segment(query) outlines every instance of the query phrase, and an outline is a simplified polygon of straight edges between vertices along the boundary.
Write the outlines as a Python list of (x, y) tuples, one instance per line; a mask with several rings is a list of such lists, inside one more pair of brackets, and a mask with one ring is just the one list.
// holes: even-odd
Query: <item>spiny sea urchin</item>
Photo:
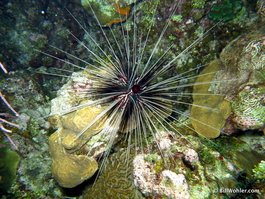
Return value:
[[(90, 48), (73, 35), (78, 43), (90, 54), (90, 62), (76, 57), (54, 47), (57, 50), (63, 52), (87, 65), (86, 69), (66, 61), (74, 67), (84, 69), (79, 80), (73, 81), (66, 87), (69, 89), (62, 89), (60, 93), (67, 92), (71, 99), (68, 98), (69, 106), (64, 107), (64, 102), (55, 103), (51, 115), (59, 115), (61, 130), (52, 136), (51, 141), (53, 160), (62, 155), (67, 166), (69, 165), (68, 158), (76, 164), (81, 164), (86, 161), (89, 170), (85, 176), (78, 176), (78, 171), (65, 180), (66, 172), (73, 174), (68, 170), (62, 171), (63, 166), (56, 168), (57, 160), (53, 164), (53, 172), (60, 184), (65, 187), (73, 187), (92, 176), (97, 167), (93, 158), (97, 158), (104, 153), (108, 155), (110, 150), (120, 137), (125, 136), (129, 145), (134, 145), (137, 153), (153, 150), (152, 142), (149, 138), (151, 134), (157, 145), (158, 151), (164, 156), (166, 146), (170, 146), (173, 142), (162, 146), (159, 140), (163, 138), (164, 134), (161, 129), (174, 140), (175, 134), (181, 134), (174, 123), (181, 122), (178, 115), (189, 116), (183, 112), (181, 105), (188, 106), (192, 105), (190, 100), (182, 99), (192, 95), (190, 87), (197, 85), (205, 85), (211, 82), (193, 83), (198, 75), (194, 75), (201, 66), (185, 70), (182, 65), (180, 69), (176, 67), (178, 60), (188, 52), (192, 47), (200, 42), (211, 29), (205, 32), (195, 41), (190, 43), (176, 56), (172, 55), (172, 49), (175, 49), (174, 44), (160, 47), (165, 36), (173, 15), (181, 5), (181, 1), (176, 1), (173, 6), (167, 20), (155, 42), (150, 40), (154, 38), (152, 34), (152, 27), (150, 23), (145, 33), (136, 22), (138, 14), (136, 10), (132, 15), (133, 27), (128, 27), (124, 24), (106, 29), (100, 27), (106, 46), (102, 48), (76, 19), (78, 24), (84, 29), (96, 49)], [(195, 118), (190, 118), (215, 130), (217, 129)], [(205, 109), (211, 110), (211, 106), (193, 105)], [(195, 130), (190, 125), (182, 124), (186, 129)], [(216, 73), (216, 71), (212, 71), (200, 76), (205, 76)], [(211, 95), (197, 92), (193, 95)], [(58, 154), (54, 147), (60, 147)], [(154, 18), (154, 12), (148, 16)], [(84, 156), (82, 150), (86, 153), (88, 157)], [(89, 169), (90, 164), (93, 165), (93, 169)], [(96, 15), (94, 17), (100, 26)], [(73, 157), (79, 159), (73, 161)], [(221, 83), (221, 80), (214, 83)], [(154, 10), (157, 8), (155, 4)]]

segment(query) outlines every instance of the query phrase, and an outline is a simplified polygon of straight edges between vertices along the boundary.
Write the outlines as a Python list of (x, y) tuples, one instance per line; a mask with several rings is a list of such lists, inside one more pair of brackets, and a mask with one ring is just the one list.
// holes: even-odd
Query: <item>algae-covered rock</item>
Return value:
[[(143, 152), (135, 155), (133, 163), (134, 184), (138, 187), (146, 198), (194, 198), (198, 199), (211, 198), (222, 198), (221, 189), (226, 188), (235, 189), (240, 186), (244, 186), (236, 176), (240, 173), (250, 169), (253, 164), (264, 157), (259, 154), (253, 152), (253, 157), (249, 157), (251, 151), (246, 143), (234, 138), (222, 136), (221, 138), (211, 141), (197, 136), (185, 135), (174, 135), (174, 138), (170, 137), (172, 132), (161, 132), (163, 136), (155, 143), (161, 146), (166, 142), (168, 147), (160, 150), (148, 147), (144, 148)], [(244, 151), (251, 162), (247, 163), (247, 158), (244, 158)], [(225, 194), (229, 198), (236, 194), (230, 193)], [(149, 142), (151, 147), (154, 144), (155, 140)], [(247, 177), (246, 181), (250, 178)]]
[(246, 70), (250, 72), (254, 70), (260, 70), (264, 69), (264, 65), (265, 63), (264, 59), (265, 41), (264, 27), (260, 27), (264, 29), (258, 30), (256, 30), (244, 35), (240, 36), (234, 40), (225, 47), (220, 55), (220, 58), (222, 62), (228, 66), (229, 66), (230, 70), (233, 69), (237, 73), (236, 69), (241, 70)]
[(244, 130), (253, 129), (263, 130), (265, 122), (264, 118), (265, 110), (264, 102), (265, 80), (264, 65), (265, 67), (265, 40), (264, 27), (260, 29), (241, 36), (230, 43), (221, 53), (220, 58), (226, 66), (226, 70), (218, 75), (226, 75), (228, 74), (233, 75), (239, 79), (233, 86), (232, 89), (225, 88), (224, 85), (219, 85), (217, 89), (227, 89), (228, 97), (232, 105), (232, 114), (230, 118), (233, 121), (237, 128)]
[(192, 124), (196, 132), (206, 137), (210, 138), (214, 138), (219, 136), (221, 130), (225, 124), (226, 120), (231, 113), (230, 106), (230, 102), (224, 99), (224, 95), (219, 95), (210, 90), (211, 84), (213, 80), (215, 73), (222, 69), (222, 66), (220, 60), (215, 60), (207, 67), (200, 73), (200, 75), (196, 81), (193, 92), (193, 105), (191, 110), (191, 114), (190, 116)]
[(189, 199), (190, 197), (188, 184), (186, 180), (185, 175), (176, 173), (172, 171), (166, 169), (161, 172), (156, 172), (155, 169), (154, 164), (146, 161), (145, 158), (148, 156), (144, 154), (140, 154), (135, 157), (133, 162), (134, 168), (133, 173), (134, 171), (135, 185), (139, 187), (142, 193), (146, 195), (150, 195), (165, 196), (168, 198), (173, 198), (177, 199), (178, 198)]
[(211, 9), (208, 15), (209, 17), (215, 19), (213, 20), (218, 20), (227, 21), (232, 19), (236, 17), (237, 13), (242, 9), (242, 1), (238, 0), (226, 0), (219, 2), (220, 3), (214, 5)]
[(6, 147), (0, 147), (0, 194), (2, 194), (8, 191), (8, 190), (16, 180), (17, 176), (16, 173), (20, 159), (20, 156), (14, 151), (13, 151)]

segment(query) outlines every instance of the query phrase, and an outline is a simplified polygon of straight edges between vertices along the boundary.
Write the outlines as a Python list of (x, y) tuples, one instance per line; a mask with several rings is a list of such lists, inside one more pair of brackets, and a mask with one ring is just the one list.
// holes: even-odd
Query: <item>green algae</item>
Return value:
[(213, 6), (208, 15), (212, 19), (220, 21), (220, 20), (225, 21), (231, 20), (231, 19), (235, 18), (237, 13), (242, 9), (242, 2), (239, 0), (224, 0), (220, 2)]
[(10, 148), (6, 147), (1, 147), (0, 150), (0, 178), (1, 176), (0, 185), (0, 194), (2, 194), (8, 191), (17, 178), (17, 173), (16, 175), (17, 170), (20, 160), (20, 156), (14, 151), (10, 150)]
[(207, 0), (193, 0), (193, 4), (192, 2), (191, 4), (193, 8), (202, 9), (204, 8), (206, 1)]
[(177, 39), (175, 36), (171, 35), (169, 35), (168, 38), (173, 41)]
[(183, 20), (182, 15), (173, 15), (172, 17), (172, 21), (177, 22), (181, 22)]
[(261, 182), (265, 180), (265, 161), (263, 160), (261, 160), (260, 163), (254, 166), (254, 169), (252, 169), (253, 173), (253, 177), (259, 182)]
[(144, 160), (153, 164), (154, 164), (154, 169), (156, 173), (158, 173), (162, 171), (165, 166), (165, 164), (163, 158), (161, 158), (161, 156), (157, 154), (147, 154), (147, 156), (145, 156)]

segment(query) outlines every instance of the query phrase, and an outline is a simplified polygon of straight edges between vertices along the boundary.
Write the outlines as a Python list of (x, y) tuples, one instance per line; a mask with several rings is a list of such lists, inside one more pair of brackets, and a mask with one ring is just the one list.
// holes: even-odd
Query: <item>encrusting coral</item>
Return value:
[(67, 153), (62, 143), (63, 137), (63, 132), (59, 130), (59, 131), (55, 133), (49, 138), (50, 146), (50, 152), (53, 160), (52, 165), (52, 172), (54, 176), (60, 185), (64, 187), (70, 188), (74, 187), (78, 185), (88, 178), (92, 176), (98, 168), (97, 161), (93, 157), (89, 157), (85, 155), (76, 155)]
[[(98, 169), (98, 164), (96, 159), (107, 149), (108, 142), (112, 138), (106, 133), (100, 133), (105, 124), (105, 123), (98, 119), (90, 128), (87, 128), (87, 124), (91, 123), (104, 109), (104, 107), (96, 106), (85, 107), (85, 104), (90, 103), (90, 100), (85, 100), (80, 103), (78, 110), (74, 110), (70, 113), (60, 116), (56, 115), (72, 108), (79, 100), (80, 96), (83, 96), (82, 89), (87, 91), (89, 85), (85, 88), (81, 86), (79, 89), (71, 89), (77, 87), (81, 84), (83, 85), (84, 81), (88, 81), (87, 75), (84, 71), (72, 74), (70, 81), (60, 89), (58, 97), (52, 100), (51, 115), (50, 121), (59, 128), (55, 133), (50, 136), (49, 143), (50, 152), (52, 159), (52, 172), (55, 178), (61, 186), (71, 188), (80, 184), (85, 180), (91, 177)], [(81, 135), (80, 132), (84, 132)]]
[[(194, 103), (191, 110), (191, 122), (197, 132), (202, 135), (209, 138), (214, 138), (219, 136), (221, 131), (230, 134), (239, 129), (245, 130), (254, 129), (263, 130), (265, 121), (264, 119), (265, 109), (264, 103), (265, 79), (264, 67), (265, 63), (264, 59), (265, 45), (265, 36), (262, 30), (256, 30), (240, 36), (225, 47), (220, 55), (220, 59), (216, 59), (200, 73), (200, 77), (196, 80), (199, 85), (194, 85), (194, 93), (193, 97)], [(207, 95), (199, 95), (195, 93), (202, 93)], [(203, 84), (203, 82), (212, 82), (208, 84)]]
[(226, 120), (231, 113), (230, 102), (224, 99), (224, 95), (215, 95), (213, 91), (210, 90), (211, 83), (214, 76), (216, 72), (223, 68), (219, 60), (215, 60), (207, 67), (201, 72), (196, 82), (197, 83), (194, 87), (193, 101), (193, 105), (191, 111), (191, 122), (193, 126), (197, 133), (206, 137), (210, 138), (214, 138), (220, 136), (220, 131), (226, 123)]

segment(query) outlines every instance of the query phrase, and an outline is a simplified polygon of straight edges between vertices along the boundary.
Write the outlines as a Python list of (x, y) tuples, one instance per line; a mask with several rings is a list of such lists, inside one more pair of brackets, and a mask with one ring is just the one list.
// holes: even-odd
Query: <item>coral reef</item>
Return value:
[(80, 184), (85, 180), (91, 177), (95, 172), (98, 168), (97, 161), (92, 157), (88, 157), (85, 155), (73, 155), (66, 152), (61, 140), (65, 140), (62, 135), (64, 133), (59, 130), (59, 131), (53, 134), (49, 139), (50, 147), (49, 147), (52, 159), (52, 172), (55, 178), (60, 185), (64, 187), (71, 188), (76, 186)]
[(263, 103), (264, 85), (264, 59), (265, 45), (263, 44), (264, 40), (264, 30), (260, 29), (241, 36), (229, 44), (222, 52), (220, 56), (221, 60), (225, 65), (225, 69), (217, 74), (226, 78), (231, 77), (237, 78), (236, 81), (223, 85), (219, 85), (215, 88), (222, 92), (227, 92), (227, 98), (231, 103), (232, 113), (230, 118), (238, 128), (243, 130), (252, 129), (256, 129), (263, 130), (264, 126), (264, 120), (263, 116), (265, 108)]
[[(81, 72), (73, 73), (70, 80), (58, 92), (58, 97), (52, 100), (51, 109), (51, 123), (59, 128), (49, 139), (50, 147), (50, 153), (53, 161), (52, 166), (52, 171), (54, 176), (61, 186), (70, 188), (76, 186), (92, 176), (98, 168), (97, 159), (104, 152), (109, 149), (109, 141), (111, 140), (113, 143), (117, 136), (110, 135), (109, 132), (101, 131), (106, 124), (97, 117), (106, 109), (98, 105), (92, 106), (89, 104), (94, 103), (85, 93), (94, 86), (89, 79), (86, 71)], [(72, 112), (68, 114), (63, 114), (64, 112), (68, 113), (70, 109)], [(93, 125), (88, 127), (88, 123)], [(80, 99), (85, 100), (80, 102)], [(80, 132), (84, 132), (81, 135)]]
[(9, 72), (0, 82), (1, 87), (4, 93), (6, 98), (15, 109), (19, 111), (20, 117), (15, 121), (20, 125), (20, 129), (12, 128), (12, 139), (16, 144), (21, 158), (20, 163), (17, 169), (18, 176), (17, 180), (7, 192), (7, 197), (12, 198), (19, 198), (23, 197), (34, 198), (48, 198), (44, 195), (48, 194), (55, 198), (59, 196), (59, 190), (55, 185), (55, 181), (51, 178), (52, 176), (50, 172), (51, 162), (48, 151), (48, 137), (50, 125), (48, 122), (43, 119), (43, 116), (48, 114), (50, 104), (46, 101), (47, 99), (44, 95), (39, 85), (34, 77), (28, 75), (30, 71), (18, 71), (14, 72)]
[(215, 60), (201, 72), (199, 76), (196, 81), (196, 85), (194, 86), (193, 103), (190, 116), (191, 118), (191, 122), (196, 132), (206, 137), (210, 138), (214, 138), (219, 136), (222, 128), (223, 128), (226, 122), (226, 119), (230, 116), (231, 112), (231, 106), (229, 101), (225, 100), (223, 95), (219, 95), (210, 90), (211, 83), (214, 76), (218, 71), (222, 69), (222, 65), (219, 60)]
[[(265, 112), (264, 99), (264, 84), (265, 80), (264, 75), (264, 57), (265, 47), (264, 43), (265, 39), (262, 28), (239, 37), (226, 46), (220, 55), (220, 59), (214, 61), (200, 74), (204, 76), (197, 78), (197, 82), (204, 85), (194, 86), (194, 93), (205, 93), (207, 95), (194, 95), (193, 94), (194, 104), (191, 110), (191, 120), (194, 127), (198, 133), (207, 137), (217, 137), (221, 132), (232, 133), (239, 129), (243, 130), (254, 129), (263, 130), (265, 125), (264, 116)], [(199, 118), (207, 117), (200, 122), (199, 123)], [(213, 118), (219, 118), (208, 120), (209, 115)], [(212, 81), (211, 86), (206, 82)], [(199, 111), (204, 114), (197, 115)], [(209, 110), (214, 110), (210, 114)], [(208, 84), (203, 84), (203, 80), (204, 81)], [(211, 93), (213, 94), (210, 96), (206, 96)], [(227, 83), (223, 84), (224, 80)], [(199, 127), (203, 125), (205, 127)], [(200, 79), (205, 78), (205, 80)]]
[[(162, 197), (177, 198), (179, 197), (190, 198), (196, 197), (201, 192), (201, 198), (223, 195), (218, 191), (220, 186), (232, 188), (236, 188), (240, 182), (234, 177), (245, 170), (249, 179), (251, 169), (263, 156), (249, 149), (245, 144), (237, 140), (234, 144), (240, 145), (240, 150), (236, 148), (223, 156), (223, 150), (216, 150), (212, 148), (202, 147), (196, 136), (190, 137), (182, 136), (192, 144), (187, 146), (182, 143), (183, 139), (177, 136), (174, 138), (169, 138), (175, 133), (161, 132), (156, 137), (157, 143), (153, 141), (153, 145), (157, 144), (162, 151), (163, 152), (147, 149), (143, 151), (152, 151), (152, 153), (140, 154), (135, 156), (133, 173), (135, 186), (137, 186), (146, 197)], [(224, 49), (219, 59), (214, 61), (200, 73), (200, 77), (197, 79), (193, 97), (194, 103), (191, 112), (191, 122), (197, 132), (205, 137), (212, 138), (218, 137), (226, 126), (229, 119), (236, 114), (234, 103), (242, 85), (249, 81), (249, 77), (253, 70), (253, 67), (247, 69), (242, 66), (249, 60), (248, 55), (242, 56), (242, 50), (248, 45), (242, 45), (237, 48), (234, 47), (235, 40)], [(89, 80), (86, 70), (82, 72), (73, 74), (70, 81), (59, 91), (59, 96), (53, 102), (52, 111), (51, 115), (62, 114), (68, 109), (73, 110), (73, 112), (59, 118), (53, 118), (57, 126), (62, 127), (55, 133), (57, 137), (56, 140), (57, 146), (51, 138), (51, 153), (54, 161), (53, 168), (55, 171), (57, 155), (63, 157), (78, 157), (82, 150), (89, 151), (98, 151), (94, 154), (88, 154), (88, 158), (94, 158), (107, 151), (106, 145), (108, 138), (105, 139), (95, 138), (102, 127), (98, 124), (93, 127), (91, 132), (86, 131), (88, 129), (84, 124), (84, 120), (93, 121), (93, 118), (97, 118), (103, 107), (95, 107), (94, 111), (84, 105), (94, 102), (87, 96), (80, 97), (83, 88), (86, 93), (93, 85), (93, 80)], [(102, 197), (108, 197), (111, 191), (116, 196), (120, 188), (118, 181), (116, 189), (109, 188), (107, 182), (114, 186), (113, 180), (119, 180), (120, 167), (114, 168), (107, 164), (106, 168), (102, 170), (102, 174), (92, 189), (88, 189), (85, 197), (89, 198), (103, 189), (109, 191), (103, 193)], [(62, 186), (71, 187), (80, 183), (85, 179), (92, 175), (98, 167), (88, 166), (87, 170), (94, 170), (88, 175), (83, 177), (81, 181), (75, 181), (69, 186), (67, 183), (73, 178), (69, 177), (62, 179), (55, 172), (54, 175)], [(257, 70), (260, 72), (260, 60), (252, 57)], [(116, 162), (120, 160), (116, 156), (119, 152), (110, 155), (111, 162)], [(93, 150), (92, 140), (100, 140), (98, 148)], [(241, 52), (235, 55), (230, 51), (231, 46)], [(246, 164), (246, 159), (243, 154), (248, 157), (252, 156), (250, 164)], [(63, 153), (54, 152), (53, 145), (57, 149)], [(259, 38), (258, 43), (262, 46), (263, 40)], [(84, 137), (78, 136), (80, 131), (84, 133)], [(86, 116), (86, 112), (90, 112), (93, 116)], [(261, 56), (258, 47), (258, 51), (255, 55)], [(260, 31), (256, 36), (262, 38)], [(84, 171), (83, 165), (80, 164), (81, 170)], [(91, 144), (85, 143), (88, 139)], [(113, 161), (112, 156), (118, 159)], [(75, 110), (75, 105), (80, 110)], [(210, 188), (205, 188), (206, 183)], [(239, 126), (232, 129), (234, 130), (239, 128)], [(75, 174), (74, 179), (79, 177)], [(251, 33), (252, 37), (256, 33)], [(236, 63), (236, 67), (231, 65)], [(205, 119), (201, 119), (203, 114)], [(59, 161), (64, 162), (59, 157)], [(126, 197), (121, 194), (121, 198)], [(256, 79), (259, 83), (263, 82)], [(67, 176), (64, 172), (63, 177)], [(229, 57), (233, 54), (233, 58)], [(238, 63), (242, 64), (238, 67)], [(82, 98), (86, 98), (83, 102)], [(235, 158), (231, 158), (234, 154)], [(211, 118), (209, 121), (209, 114)], [(168, 169), (167, 164), (170, 165)]]
[[(252, 151), (247, 143), (236, 138), (232, 139), (229, 137), (222, 137), (215, 141), (206, 141), (194, 136), (179, 136), (171, 137), (171, 133), (161, 132), (161, 138), (157, 144), (168, 143), (168, 147), (159, 151), (153, 148), (146, 153), (135, 154), (133, 163), (134, 167), (133, 171), (135, 184), (147, 198), (161, 197), (166, 198), (216, 198), (237, 196), (232, 193), (223, 193), (219, 191), (223, 188), (235, 189), (240, 187), (244, 188), (248, 181), (251, 182), (252, 172), (252, 167), (264, 158), (264, 154), (259, 153)], [(246, 182), (244, 186), (241, 181), (237, 176), (242, 175), (246, 173), (244, 179)]]
[(101, 167), (100, 174), (97, 179), (92, 186), (88, 187), (85, 191), (85, 194), (81, 198), (85, 199), (98, 198), (106, 199), (111, 198), (127, 199), (128, 198), (143, 199), (142, 193), (135, 187), (134, 183), (132, 170), (133, 170), (132, 164), (134, 155), (135, 155), (135, 152), (132, 148), (131, 151), (126, 148), (117, 149), (117, 150), (114, 154), (110, 154), (110, 157), (104, 161)]
[[(47, 73), (51, 66), (55, 66), (59, 69), (55, 73), (65, 77), (61, 73), (65, 68), (70, 74), (74, 70), (80, 70), (80, 66), (75, 69), (69, 63), (83, 66), (80, 60), (90, 60), (90, 54), (72, 37), (71, 33), (97, 54), (97, 49), (88, 41), (92, 40), (63, 7), (67, 7), (70, 11), (106, 52), (108, 48), (105, 38), (100, 35), (92, 17), (85, 12), (78, 0), (62, 1), (4, 1), (0, 3), (1, 11), (0, 20), (1, 30), (0, 34), (1, 38), (0, 60), (13, 70), (24, 69), (24, 72), (15, 72), (6, 77), (1, 73), (0, 87), (8, 101), (21, 113), (23, 120), (19, 122), (23, 130), (12, 129), (12, 138), (16, 142), (22, 156), (18, 171), (18, 178), (3, 198), (63, 198), (63, 194), (50, 172), (52, 161), (48, 151), (48, 138), (54, 131), (43, 117), (48, 115), (50, 98), (65, 81), (56, 77), (36, 75), (36, 73)], [(216, 101), (220, 104), (230, 102), (231, 106), (230, 117), (225, 115), (220, 119), (221, 123), (213, 132), (208, 132), (207, 137), (216, 137), (221, 132), (231, 134), (239, 129), (264, 131), (264, 30), (244, 35), (228, 45), (227, 44), (241, 34), (264, 24), (264, 1), (258, 0), (255, 11), (253, 1), (244, 1), (240, 6), (228, 9), (221, 13), (216, 12), (221, 1), (207, 1), (203, 0), (183, 1), (179, 4), (176, 16), (170, 19), (173, 8), (178, 1), (162, 0), (149, 5), (149, 1), (142, 1), (129, 8), (133, 15), (128, 15), (128, 6), (135, 2), (128, 1), (124, 4), (108, 4), (117, 16), (117, 9), (125, 13), (121, 21), (127, 19), (124, 23), (125, 30), (133, 30), (134, 26), (144, 34), (142, 41), (145, 41), (146, 33), (150, 33), (145, 48), (146, 55), (153, 50), (153, 45), (168, 22), (168, 28), (154, 56), (161, 56), (171, 46), (167, 59), (171, 60), (205, 32), (205, 30), (213, 26), (213, 19), (228, 19), (228, 23), (219, 23), (221, 28), (217, 28), (185, 56), (180, 56), (175, 66), (178, 74), (200, 64), (209, 63), (227, 45), (216, 64), (221, 64), (223, 69), (218, 69), (212, 80), (216, 82), (204, 89), (209, 93), (222, 94)], [(99, 184), (85, 192), (86, 198), (110, 198), (112, 194), (118, 197), (128, 198), (128, 192), (132, 198), (152, 197), (157, 198), (175, 195), (172, 191), (182, 189), (183, 193), (192, 198), (207, 198), (235, 197), (233, 194), (222, 194), (218, 191), (220, 187), (234, 188), (239, 186), (239, 176), (247, 182), (251, 182), (250, 174), (254, 164), (257, 165), (263, 157), (252, 150), (264, 153), (264, 136), (248, 134), (242, 140), (248, 143), (248, 147), (238, 139), (231, 136), (226, 138), (222, 136), (209, 142), (205, 140), (201, 141), (196, 135), (173, 138), (164, 131), (156, 137), (164, 155), (157, 151), (147, 154), (137, 154), (144, 157), (144, 163), (152, 168), (147, 171), (156, 176), (154, 184), (147, 184), (149, 188), (156, 188), (159, 183), (168, 189), (142, 195), (138, 189), (145, 190), (145, 184), (138, 181), (134, 184), (132, 169), (126, 163), (126, 153), (118, 150), (112, 152), (103, 171), (98, 180)], [(59, 143), (53, 154), (69, 160), (80, 161), (79, 157), (83, 157), (93, 148), (94, 154), (88, 154), (94, 158), (100, 156), (110, 149), (106, 145), (110, 138), (93, 134), (91, 143), (83, 145), (83, 139), (77, 139), (78, 143), (73, 146), (71, 140), (77, 133), (75, 129), (83, 121), (74, 110), (73, 113), (63, 118), (51, 118), (57, 126), (63, 125), (64, 131), (59, 131), (53, 135)], [(53, 107), (53, 113), (73, 107), (86, 97), (83, 92), (91, 86), (91, 81), (84, 75), (80, 73), (73, 78), (70, 87), (64, 91), (71, 97), (60, 96), (68, 100), (59, 99)], [(94, 171), (97, 166), (94, 159), (85, 158), (88, 163), (93, 165)], [(185, 125), (179, 128), (180, 133), (190, 132)], [(116, 19), (112, 18), (102, 24), (114, 23)], [(264, 196), (264, 186), (256, 184)], [(47, 67), (44, 72), (35, 69), (41, 66)], [(242, 170), (247, 170), (248, 177), (241, 176)], [(80, 181), (74, 183), (78, 184), (94, 172), (90, 172)], [(69, 54), (73, 54), (80, 59), (75, 61)], [(78, 116), (78, 122), (67, 122)], [(130, 165), (136, 156), (130, 154)], [(79, 113), (84, 116), (84, 111), (91, 111), (83, 108)], [(163, 163), (164, 158), (174, 169)], [(178, 179), (182, 180), (184, 186), (175, 188), (181, 183)], [(148, 179), (138, 173), (137, 178)], [(261, 169), (258, 165), (255, 170), (257, 174)], [(263, 23), (252, 24), (257, 19)], [(92, 146), (96, 139), (99, 146)], [(113, 34), (121, 29), (113, 28)], [(83, 171), (89, 169), (80, 164)], [(221, 131), (225, 119), (227, 123)], [(62, 143), (58, 136), (65, 139)], [(55, 60), (50, 56), (55, 56), (59, 58)], [(232, 79), (238, 80), (220, 83)], [(252, 2), (251, 7), (246, 4)], [(42, 55), (39, 51), (46, 51)], [(243, 197), (257, 196), (244, 195)], [(66, 138), (68, 131), (70, 136)], [(51, 145), (55, 144), (52, 140)]]

